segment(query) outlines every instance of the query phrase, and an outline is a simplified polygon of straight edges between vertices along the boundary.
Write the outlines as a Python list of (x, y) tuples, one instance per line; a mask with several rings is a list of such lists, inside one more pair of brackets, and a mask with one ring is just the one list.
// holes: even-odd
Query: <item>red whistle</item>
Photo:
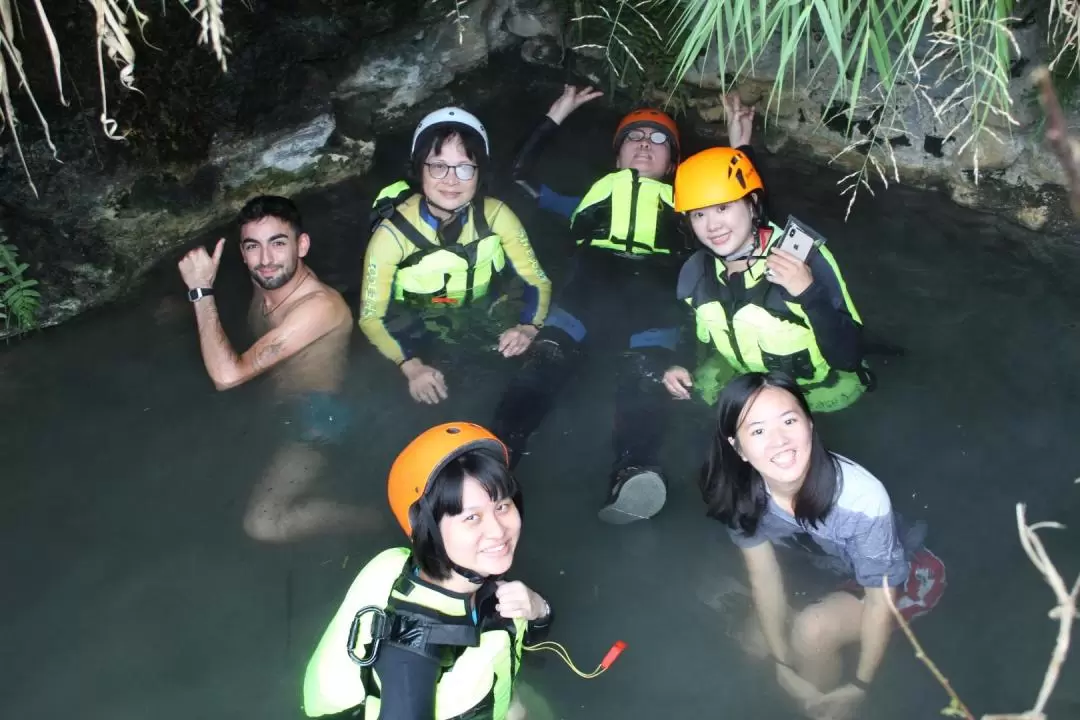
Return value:
[(625, 642), (620, 640), (615, 642), (601, 661), (600, 667), (606, 670), (612, 665), (627, 646)]
[(441, 304), (457, 304), (458, 300), (453, 298), (447, 297), (434, 297), (431, 301), (432, 303)]

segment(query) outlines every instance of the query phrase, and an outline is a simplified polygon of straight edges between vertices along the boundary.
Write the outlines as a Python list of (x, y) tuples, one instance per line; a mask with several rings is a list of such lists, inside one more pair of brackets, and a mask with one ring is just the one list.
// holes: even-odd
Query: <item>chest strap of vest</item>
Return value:
[(783, 298), (781, 289), (770, 282), (764, 280), (743, 291), (743, 297), (737, 301), (734, 290), (717, 277), (717, 271), (722, 263), (708, 254), (699, 254), (690, 261), (700, 263), (701, 272), (700, 279), (689, 292), (692, 304), (695, 308), (716, 301), (722, 303), (730, 318), (742, 307), (753, 304), (764, 309), (776, 318), (807, 328), (807, 322), (791, 310)]
[[(468, 617), (450, 618), (413, 603), (396, 601), (393, 606), (384, 609), (373, 606), (362, 608), (354, 618), (348, 638), (347, 650), (350, 658), (363, 667), (369, 667), (376, 661), (381, 643), (388, 642), (398, 647), (441, 661), (447, 648), (475, 647), (479, 645), (481, 630)], [(362, 618), (369, 613), (373, 614), (370, 631), (372, 643), (364, 656), (357, 655), (357, 646)]]
[[(645, 254), (654, 254), (658, 248), (648, 244), (636, 242), (636, 224), (640, 191), (641, 187), (638, 169), (629, 169), (631, 176), (631, 188), (629, 214), (629, 220), (625, 237), (617, 237), (613, 231), (614, 223), (612, 218), (608, 218), (608, 242), (622, 241), (624, 248), (621, 252), (634, 257), (633, 249), (638, 248), (647, 252)], [(588, 246), (601, 241), (601, 238), (590, 237), (589, 239), (583, 240), (581, 244)], [(613, 201), (609, 195), (608, 203), (611, 208), (608, 213), (613, 212)]]
[[(426, 237), (396, 209), (387, 220), (419, 250), (406, 258), (398, 265), (399, 269), (405, 269), (421, 262), (427, 256), (440, 250), (451, 252), (463, 259), (467, 263), (466, 278), (466, 293), (463, 304), (468, 305), (473, 301), (475, 271), (480, 242), (493, 234), (482, 210), (481, 202), (474, 200), (470, 209), (477, 238), (473, 243), (462, 244), (460, 234), (455, 242), (442, 245), (433, 242)], [(444, 289), (434, 297), (445, 297), (445, 281)], [(436, 230), (438, 237), (442, 237), (441, 231)]]

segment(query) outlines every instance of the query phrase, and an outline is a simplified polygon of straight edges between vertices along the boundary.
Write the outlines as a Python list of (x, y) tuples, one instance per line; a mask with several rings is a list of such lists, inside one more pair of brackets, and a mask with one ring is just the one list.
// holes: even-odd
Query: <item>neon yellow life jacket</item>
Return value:
[(427, 623), (423, 635), (431, 645), (448, 646), (455, 651), (450, 664), (444, 666), (436, 688), (435, 720), (452, 720), (466, 716), (471, 720), (504, 720), (510, 702), (513, 683), (519, 669), (527, 622), (521, 619), (514, 620), (513, 629), (501, 628), (482, 631), (473, 622), (466, 598), (449, 595), (414, 579), (407, 548), (392, 548), (379, 554), (361, 570), (321, 639), (307, 667), (304, 684), (304, 711), (309, 718), (330, 715), (363, 705), (362, 720), (378, 720), (380, 701), (376, 694), (381, 685), (372, 665), (362, 666), (357, 660), (372, 660), (372, 654), (378, 652), (379, 637), (392, 636), (398, 621)]
[[(866, 385), (859, 373), (840, 371), (831, 368), (822, 355), (808, 318), (799, 303), (785, 299), (781, 288), (765, 279), (766, 262), (759, 260), (742, 273), (746, 291), (737, 304), (724, 302), (725, 269), (723, 263), (707, 251), (701, 250), (688, 260), (680, 276), (678, 296), (695, 310), (698, 339), (705, 343), (712, 343), (737, 372), (764, 372), (779, 370), (791, 375), (803, 390), (812, 409), (825, 412), (846, 408), (864, 392)], [(857, 323), (861, 321), (835, 260), (823, 244), (816, 249), (832, 269), (840, 286), (847, 311)], [(774, 225), (761, 231), (762, 242), (754, 254), (764, 255), (783, 234), (781, 229)]]
[(444, 243), (439, 232), (421, 218), (422, 196), (412, 192), (407, 183), (401, 181), (381, 190), (374, 203), (376, 224), (386, 223), (391, 232), (414, 246), (416, 251), (405, 257), (398, 267), (394, 280), (394, 300), (424, 303), (466, 304), (486, 294), (492, 282), (507, 265), (501, 238), (492, 232), (486, 216), (496, 201), (489, 198), (475, 198), (465, 212), (469, 213), (455, 242)]
[(658, 242), (657, 234), (661, 212), (673, 212), (673, 190), (671, 185), (654, 179), (639, 177), (638, 170), (624, 169), (608, 174), (593, 184), (571, 216), (572, 227), (579, 214), (596, 205), (610, 199), (610, 216), (605, 237), (593, 237), (579, 238), (577, 244), (636, 255), (671, 254), (671, 249)]

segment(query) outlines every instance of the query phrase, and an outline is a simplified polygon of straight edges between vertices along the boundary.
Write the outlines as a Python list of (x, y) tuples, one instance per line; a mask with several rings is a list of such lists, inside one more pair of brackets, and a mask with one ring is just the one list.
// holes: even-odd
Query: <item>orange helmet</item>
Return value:
[(674, 184), (674, 208), (676, 212), (685, 212), (714, 205), (736, 201), (755, 191), (764, 191), (764, 186), (758, 173), (746, 155), (736, 149), (725, 147), (713, 147), (700, 152), (688, 158), (677, 167)]
[(481, 426), (465, 422), (453, 422), (435, 426), (416, 437), (397, 457), (390, 470), (388, 481), (388, 496), (391, 509), (406, 535), (412, 536), (412, 524), (410, 518), (410, 508), (425, 492), (432, 479), (449, 463), (466, 452), (477, 449), (485, 449), (495, 454), (505, 462), (509, 463), (509, 454), (504, 444), (493, 434)]
[(613, 145), (617, 151), (627, 133), (634, 129), (642, 127), (656, 127), (667, 131), (671, 139), (674, 151), (678, 151), (680, 139), (677, 125), (671, 117), (662, 111), (651, 109), (641, 109), (632, 112), (625, 116), (618, 125), (614, 136)]

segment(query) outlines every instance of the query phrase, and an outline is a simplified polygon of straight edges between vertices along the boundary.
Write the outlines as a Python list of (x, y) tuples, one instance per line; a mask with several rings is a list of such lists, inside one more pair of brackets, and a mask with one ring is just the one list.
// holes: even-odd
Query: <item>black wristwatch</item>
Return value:
[(187, 294), (189, 301), (194, 303), (204, 297), (211, 296), (213, 295), (213, 288), (196, 288), (194, 289), (190, 289)]

